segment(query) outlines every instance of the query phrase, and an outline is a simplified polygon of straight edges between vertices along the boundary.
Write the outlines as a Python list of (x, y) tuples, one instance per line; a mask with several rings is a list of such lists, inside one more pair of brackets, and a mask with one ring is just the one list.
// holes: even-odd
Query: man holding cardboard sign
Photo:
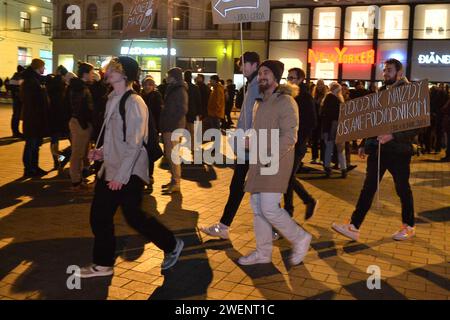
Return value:
[[(400, 198), (402, 209), (402, 228), (393, 235), (393, 240), (406, 240), (414, 236), (415, 230), (413, 197), (409, 182), (411, 157), (413, 153), (412, 141), (418, 132), (417, 127), (426, 125), (429, 118), (429, 100), (426, 90), (420, 90), (419, 84), (409, 84), (408, 80), (403, 77), (403, 68), (401, 62), (395, 59), (389, 59), (384, 64), (383, 74), (386, 84), (381, 88), (379, 96), (371, 95), (373, 100), (378, 101), (371, 104), (368, 97), (364, 108), (364, 102), (355, 99), (354, 106), (341, 105), (340, 125), (337, 140), (352, 138), (352, 128), (355, 133), (359, 129), (361, 134), (373, 132), (379, 135), (362, 141), (359, 151), (360, 157), (364, 159), (368, 153), (366, 177), (354, 212), (349, 223), (341, 224), (333, 223), (332, 228), (343, 235), (355, 241), (359, 238), (359, 229), (370, 208), (378, 186), (378, 176), (380, 181), (387, 169), (392, 175), (394, 180), (396, 191)], [(354, 116), (349, 122), (358, 123), (358, 125), (345, 126), (344, 122), (351, 118), (345, 117), (354, 110), (359, 110), (357, 116), (364, 120), (358, 122)], [(412, 130), (398, 132), (400, 120), (407, 125), (401, 128), (415, 128)], [(371, 120), (378, 115), (384, 120), (380, 122)], [(398, 108), (399, 115), (395, 114), (394, 106)], [(393, 119), (393, 115), (405, 119)], [(387, 134), (379, 134), (382, 132), (395, 132)], [(378, 152), (380, 152), (380, 159), (378, 160)], [(341, 137), (338, 136), (341, 129)], [(406, 119), (410, 115), (410, 120)]]

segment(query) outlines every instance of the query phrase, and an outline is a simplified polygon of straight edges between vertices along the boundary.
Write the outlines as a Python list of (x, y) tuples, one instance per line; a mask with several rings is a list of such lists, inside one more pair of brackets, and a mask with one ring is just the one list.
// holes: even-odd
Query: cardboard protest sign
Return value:
[(212, 7), (213, 21), (214, 24), (224, 24), (252, 22), (260, 22), (269, 21), (270, 17), (270, 0), (212, 0), (211, 3)]
[(149, 38), (151, 29), (155, 16), (158, 4), (158, 0), (135, 0), (129, 14), (122, 32), (122, 39)]
[(387, 134), (415, 129), (430, 126), (430, 106), (429, 97), (428, 80), (421, 80), (421, 81), (394, 87), (359, 98), (357, 98), (341, 104), (336, 139), (337, 143)]

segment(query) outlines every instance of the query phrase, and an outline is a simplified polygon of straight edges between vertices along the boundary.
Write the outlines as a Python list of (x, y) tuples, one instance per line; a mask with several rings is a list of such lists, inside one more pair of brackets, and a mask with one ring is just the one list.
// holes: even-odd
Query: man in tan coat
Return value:
[[(289, 259), (292, 265), (300, 264), (308, 251), (312, 236), (297, 225), (287, 212), (280, 205), (281, 197), (287, 190), (293, 165), (298, 127), (298, 108), (295, 101), (291, 95), (286, 93), (279, 85), (284, 69), (284, 64), (274, 60), (267, 60), (260, 65), (258, 72), (258, 83), (261, 96), (255, 103), (253, 125), (255, 139), (250, 138), (248, 142), (250, 150), (250, 166), (246, 183), (245, 191), (251, 193), (251, 203), (254, 213), (254, 225), (256, 241), (256, 250), (238, 260), (240, 265), (250, 265), (271, 262), (272, 252), (272, 227), (276, 228), (293, 246), (292, 252)], [(268, 162), (261, 157), (261, 153), (269, 155)], [(251, 158), (256, 159), (255, 153), (259, 154), (254, 164)], [(262, 134), (267, 131), (267, 139)], [(263, 149), (255, 151), (255, 147)], [(266, 141), (267, 147), (263, 147)]]

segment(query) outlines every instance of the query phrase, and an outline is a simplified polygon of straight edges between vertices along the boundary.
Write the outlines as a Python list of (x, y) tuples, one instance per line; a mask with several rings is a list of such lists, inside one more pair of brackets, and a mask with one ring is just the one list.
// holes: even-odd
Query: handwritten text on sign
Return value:
[(429, 100), (428, 79), (417, 82), (395, 87), (359, 98), (351, 100), (341, 105), (336, 140), (336, 142), (341, 142), (376, 136), (383, 134), (388, 134), (430, 126), (430, 105)]
[(152, 25), (155, 17), (158, 0), (136, 0), (134, 2), (127, 19), (122, 33), (122, 39), (149, 38)]

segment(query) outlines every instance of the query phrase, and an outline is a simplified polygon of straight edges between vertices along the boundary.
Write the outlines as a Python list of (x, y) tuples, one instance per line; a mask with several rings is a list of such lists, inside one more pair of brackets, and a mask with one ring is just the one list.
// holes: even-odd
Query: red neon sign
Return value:
[(308, 49), (308, 63), (331, 62), (341, 64), (375, 64), (375, 50), (372, 49), (356, 53), (347, 53), (349, 47), (344, 47), (341, 49), (335, 46), (334, 51), (336, 52), (325, 52), (319, 51), (312, 49)]

